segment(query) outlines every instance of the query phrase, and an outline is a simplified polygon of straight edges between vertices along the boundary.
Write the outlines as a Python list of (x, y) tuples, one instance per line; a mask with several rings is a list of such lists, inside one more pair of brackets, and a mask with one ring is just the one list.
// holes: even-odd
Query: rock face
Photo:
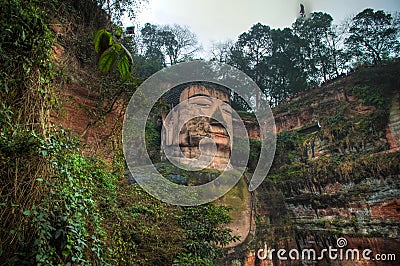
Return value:
[(96, 154), (107, 160), (112, 160), (113, 156), (113, 148), (120, 139), (120, 131), (122, 124), (124, 109), (121, 101), (116, 101), (112, 103), (108, 101), (102, 100), (98, 93), (91, 92), (85, 87), (80, 85), (76, 82), (72, 81), (73, 82), (63, 85), (59, 93), (62, 100), (61, 106), (57, 111), (53, 111), (51, 117), (51, 122), (56, 125), (61, 125), (66, 129), (70, 130), (82, 143), (82, 149), (83, 153), (89, 156)]
[[(311, 90), (303, 95), (273, 109), (278, 135), (277, 151), (272, 169), (266, 179), (251, 198), (252, 212), (250, 234), (243, 233), (247, 238), (236, 247), (230, 247), (229, 252), (221, 265), (296, 265), (300, 264), (323, 265), (398, 265), (400, 245), (400, 192), (399, 109), (400, 65), (389, 66), (365, 70), (320, 88)], [(52, 116), (53, 122), (61, 124), (72, 131), (82, 140), (84, 152), (88, 154), (100, 153), (112, 160), (111, 146), (120, 138), (120, 127), (123, 116), (122, 103), (104, 103), (98, 94), (89, 92), (79, 81), (71, 80), (61, 91), (63, 102), (59, 111)], [(199, 155), (197, 146), (199, 137), (212, 137), (217, 143), (217, 155), (211, 167), (219, 170), (225, 167), (230, 154), (230, 142), (220, 125), (210, 120), (200, 118), (191, 120), (180, 130), (177, 138), (180, 149), (191, 159)], [(259, 260), (257, 253), (266, 246), (271, 249), (295, 249), (299, 251), (314, 249), (319, 253), (325, 248), (339, 249), (337, 240), (344, 237), (348, 244), (341, 249), (345, 251), (372, 249), (370, 256), (385, 255), (386, 260), (333, 260), (326, 257), (310, 261), (300, 259), (279, 260), (276, 251), (271, 259)], [(226, 91), (202, 86), (198, 84), (180, 92), (176, 103), (197, 94), (212, 96), (223, 101), (229, 99)], [(366, 101), (362, 92), (375, 87), (383, 88), (384, 104), (376, 104)], [(259, 140), (261, 135), (251, 114), (242, 114), (242, 118), (251, 138)], [(101, 120), (91, 113), (105, 110)], [(99, 101), (106, 105), (99, 108)]]
[[(400, 113), (399, 108), (400, 64), (394, 64), (385, 66), (366, 69), (317, 89), (310, 90), (303, 95), (273, 109), (278, 134), (277, 149), (273, 166), (265, 181), (256, 191), (255, 200), (256, 225), (253, 237), (249, 235), (247, 241), (228, 256), (235, 265), (298, 265), (302, 264), (319, 265), (398, 265), (400, 258), (400, 166), (399, 137)], [(248, 116), (244, 115), (251, 136), (259, 136), (257, 126)], [(316, 251), (316, 258), (301, 258), (302, 252), (310, 252), (311, 249)], [(322, 250), (336, 249), (338, 257), (332, 259)], [(276, 249), (271, 258), (263, 258), (265, 246), (269, 250)], [(359, 257), (346, 259), (346, 251), (349, 256), (353, 253), (359, 252)], [(280, 260), (277, 251), (283, 248), (286, 252)], [(366, 249), (367, 257), (361, 256)], [(301, 256), (296, 257), (297, 251)]]
[(400, 145), (400, 93), (396, 93), (398, 94), (393, 97), (393, 99), (390, 111), (389, 119), (389, 123), (387, 129), (387, 134), (386, 136), (391, 149), (399, 149)]

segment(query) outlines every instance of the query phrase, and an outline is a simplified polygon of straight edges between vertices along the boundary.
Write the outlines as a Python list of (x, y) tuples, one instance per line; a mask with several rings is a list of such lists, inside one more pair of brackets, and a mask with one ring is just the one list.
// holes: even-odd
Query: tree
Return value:
[(399, 30), (391, 14), (387, 14), (381, 10), (375, 11), (371, 8), (367, 8), (355, 16), (352, 21), (349, 31), (349, 36), (345, 42), (349, 51), (350, 51), (353, 57), (367, 63), (378, 64), (387, 59), (396, 56), (400, 51), (400, 46), (398, 36)]
[(232, 220), (228, 213), (229, 209), (223, 206), (217, 206), (213, 203), (192, 207), (186, 207), (182, 208), (183, 212), (179, 219), (180, 226), (187, 232), (187, 238), (185, 242), (186, 251), (177, 258), (174, 265), (214, 265), (213, 262), (222, 257), (222, 248), (228, 244), (237, 241), (241, 237), (232, 235), (232, 230), (225, 226)]
[(311, 81), (318, 82), (321, 77), (325, 82), (333, 73), (337, 72), (335, 65), (335, 49), (332, 49), (334, 46), (332, 42), (336, 37), (332, 27), (333, 18), (328, 13), (316, 12), (311, 14), (311, 18), (299, 18), (293, 25), (293, 29), (295, 33), (300, 39), (302, 48), (301, 51), (304, 62), (304, 66), (308, 73), (307, 74), (310, 80)]
[(160, 29), (157, 25), (153, 25), (147, 22), (141, 30), (141, 35), (142, 39), (141, 40), (143, 44), (144, 48), (144, 57), (149, 60), (160, 66), (160, 69), (166, 66), (165, 56), (163, 50), (164, 41), (160, 33)]
[[(269, 26), (258, 23), (253, 25), (249, 31), (241, 34), (231, 52), (231, 56), (229, 63), (241, 70), (251, 77), (264, 93), (268, 95), (267, 86), (267, 62), (272, 53), (272, 47), (271, 30)], [(267, 97), (262, 95), (257, 94), (255, 97), (255, 106), (256, 110), (260, 108), (260, 97)]]
[(181, 26), (177, 24), (171, 25), (173, 26), (167, 25), (161, 27), (160, 36), (162, 36), (165, 52), (169, 59), (170, 66), (179, 62), (191, 60), (196, 52), (201, 48), (198, 44), (197, 37), (193, 32), (191, 32), (187, 26)]
[(306, 77), (301, 62), (301, 55), (300, 51), (299, 38), (295, 36), (290, 28), (271, 30), (271, 37), (273, 42), (272, 47), (272, 55), (269, 61), (269, 84), (270, 98), (271, 105), (276, 105), (281, 101), (304, 89), (306, 86)]
[(190, 31), (188, 27), (177, 25), (166, 25), (162, 26), (146, 23), (144, 27), (141, 30), (141, 38), (140, 42), (142, 46), (144, 53), (143, 55), (146, 59), (151, 61), (153, 66), (159, 64), (160, 68), (158, 70), (169, 65), (174, 65), (174, 64), (192, 59), (194, 55), (200, 48), (198, 44), (196, 35)]
[(328, 35), (328, 46), (330, 50), (332, 58), (332, 62), (331, 60), (333, 70), (336, 76), (338, 76), (348, 67), (349, 59), (349, 53), (344, 49), (345, 47), (344, 43), (346, 35), (346, 25), (332, 25), (332, 33)]
[(234, 45), (233, 41), (229, 40), (228, 40), (224, 42), (213, 42), (209, 51), (210, 56), (211, 56), (210, 60), (212, 61), (216, 61), (222, 63), (226, 63), (229, 59), (231, 53), (231, 49), (232, 49)]
[[(95, 2), (106, 11), (109, 16), (115, 23), (120, 24), (121, 24), (121, 19), (126, 13), (130, 19), (134, 19), (139, 6), (141, 6), (143, 2), (148, 2), (145, 0), (97, 0), (93, 2)], [(93, 10), (89, 10), (87, 11), (91, 11)]]

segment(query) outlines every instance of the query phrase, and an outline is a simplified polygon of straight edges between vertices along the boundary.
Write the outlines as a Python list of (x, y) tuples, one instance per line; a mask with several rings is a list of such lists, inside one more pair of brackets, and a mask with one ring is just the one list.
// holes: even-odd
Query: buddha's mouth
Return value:
[(221, 137), (229, 137), (228, 131), (227, 130), (221, 123), (214, 119), (211, 119), (210, 122), (210, 133), (213, 135)]

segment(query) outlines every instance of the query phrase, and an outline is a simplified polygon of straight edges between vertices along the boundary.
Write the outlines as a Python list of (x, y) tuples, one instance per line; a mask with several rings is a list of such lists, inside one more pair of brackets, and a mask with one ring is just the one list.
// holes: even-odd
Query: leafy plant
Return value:
[(357, 98), (361, 99), (362, 103), (365, 104), (370, 104), (374, 105), (378, 107), (383, 107), (384, 101), (384, 100), (381, 89), (379, 87), (361, 86), (356, 86), (353, 88), (353, 92)]
[(194, 207), (183, 208), (183, 214), (179, 217), (179, 222), (188, 235), (188, 238), (185, 244), (187, 251), (176, 258), (173, 265), (213, 265), (214, 261), (222, 256), (222, 248), (228, 244), (239, 239), (239, 236), (231, 236), (231, 229), (225, 227), (231, 220), (227, 207), (217, 206), (212, 203)]
[(103, 243), (102, 238), (104, 234), (101, 224), (101, 216), (98, 211), (97, 203), (94, 197), (96, 189), (95, 184), (104, 178), (97, 178), (105, 173), (96, 168), (94, 163), (78, 154), (70, 152), (74, 145), (69, 138), (62, 135), (53, 135), (48, 141), (42, 140), (41, 151), (44, 156), (48, 156), (54, 168), (54, 176), (47, 180), (40, 180), (49, 192), (48, 196), (44, 198), (41, 205), (32, 207), (33, 223), (37, 225), (38, 230), (34, 243), (34, 253), (36, 262), (40, 265), (65, 264), (71, 263), (86, 264), (90, 261), (97, 261), (104, 264), (103, 253)]
[(260, 155), (262, 142), (259, 140), (249, 139), (250, 149), (250, 151), (248, 163), (247, 167), (248, 167), (250, 171), (254, 171), (255, 167), (256, 168), (259, 158)]
[(44, 10), (39, 0), (9, 0), (0, 2), (0, 66), (0, 128), (0, 204), (1, 208), (0, 217), (2, 224), (0, 231), (0, 260), (6, 264), (12, 261), (17, 265), (30, 259), (24, 256), (20, 262), (17, 257), (24, 251), (34, 235), (35, 231), (31, 226), (29, 216), (32, 205), (40, 201), (43, 193), (42, 188), (38, 183), (37, 178), (45, 178), (48, 174), (48, 162), (40, 155), (40, 142), (43, 138), (48, 125), (42, 122), (47, 121), (46, 114), (51, 107), (51, 82), (54, 71), (50, 56), (50, 52), (54, 41), (53, 35), (48, 25), (48, 15)]
[(96, 32), (94, 39), (95, 52), (100, 54), (99, 65), (99, 69), (104, 73), (108, 73), (117, 61), (117, 65), (119, 72), (121, 76), (122, 80), (126, 81), (131, 77), (132, 73), (133, 62), (131, 53), (127, 49), (127, 48), (116, 40), (120, 34), (120, 28), (117, 34), (117, 38), (110, 32), (105, 29), (101, 29)]
[(160, 152), (161, 138), (161, 134), (155, 127), (152, 121), (148, 120), (146, 124), (145, 138), (147, 151), (153, 163), (156, 163), (160, 161), (161, 154)]

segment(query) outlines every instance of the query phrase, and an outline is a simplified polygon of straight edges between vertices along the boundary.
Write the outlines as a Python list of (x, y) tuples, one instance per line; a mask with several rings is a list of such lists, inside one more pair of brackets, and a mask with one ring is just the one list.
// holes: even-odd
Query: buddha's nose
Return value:
[(219, 107), (217, 107), (215, 111), (212, 116), (212, 117), (214, 121), (219, 123), (221, 124), (225, 124), (225, 122), (221, 111)]

